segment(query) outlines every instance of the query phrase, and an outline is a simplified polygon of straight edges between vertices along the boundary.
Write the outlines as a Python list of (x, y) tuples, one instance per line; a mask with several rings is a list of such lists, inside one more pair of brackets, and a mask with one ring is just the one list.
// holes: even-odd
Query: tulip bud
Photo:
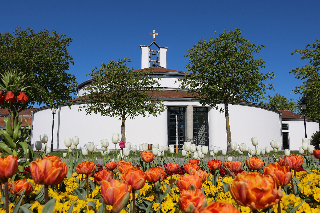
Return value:
[(264, 155), (266, 154), (266, 152), (265, 148), (263, 149), (261, 149), (261, 154)]
[(280, 143), (279, 142), (275, 142), (275, 148), (278, 149), (280, 148)]
[(302, 142), (302, 148), (305, 152), (306, 151), (308, 150), (308, 144), (306, 142)]
[(299, 147), (299, 152), (300, 154), (304, 154), (304, 150), (305, 151), (302, 147)]
[(112, 137), (112, 141), (115, 145), (116, 144), (119, 142), (119, 134), (118, 133), (114, 133)]
[(246, 151), (246, 144), (245, 143), (241, 143), (239, 146), (240, 151), (242, 152)]
[(214, 146), (213, 149), (214, 154), (217, 154), (219, 150), (218, 147)]
[(67, 153), (63, 153), (63, 158), (66, 158), (67, 157)]
[(270, 147), (266, 147), (265, 150), (267, 154), (269, 154), (271, 150), (270, 151)]
[(231, 142), (231, 148), (234, 152), (237, 148), (237, 143), (235, 142)]
[(131, 148), (132, 152), (136, 152), (137, 150), (137, 146), (136, 145), (132, 145)]
[(302, 143), (306, 143), (308, 146), (310, 143), (310, 142), (308, 138), (302, 138)]
[(251, 141), (254, 146), (257, 146), (258, 144), (258, 138), (257, 137), (253, 137), (252, 139), (251, 137)]
[(72, 140), (72, 145), (73, 143), (76, 147), (79, 143), (79, 139), (76, 135)]
[(89, 155), (88, 154), (88, 149), (84, 148), (82, 150), (82, 154), (85, 156)]
[(275, 141), (273, 139), (270, 143), (271, 146), (274, 150), (275, 146)]
[(36, 141), (35, 143), (35, 147), (37, 151), (41, 150), (42, 149), (42, 145), (41, 141)]
[(159, 154), (158, 153), (158, 148), (152, 148), (152, 153), (155, 155)]
[(91, 153), (94, 152), (95, 148), (95, 146), (93, 142), (88, 142), (86, 145), (86, 149), (89, 150), (87, 151)]
[(288, 156), (290, 155), (290, 150), (289, 149), (285, 149), (285, 155)]
[(107, 148), (105, 152), (108, 154), (110, 153), (110, 150)]
[(41, 143), (47, 143), (48, 139), (47, 135), (45, 134), (41, 136), (40, 134), (40, 139)]
[(123, 155), (127, 157), (128, 156), (130, 155), (130, 149), (128, 148), (123, 148)]
[(109, 143), (107, 139), (104, 139), (99, 142), (101, 142), (101, 146), (107, 148), (109, 145)]
[(261, 153), (261, 148), (257, 148), (256, 153), (256, 155), (260, 155)]
[(227, 151), (228, 150), (224, 149), (222, 151), (222, 155), (226, 155)]
[(313, 154), (314, 146), (312, 145), (308, 145), (308, 150), (309, 154)]
[(202, 154), (206, 155), (208, 152), (208, 146), (202, 146), (202, 150), (201, 148)]
[(184, 147), (185, 149), (183, 150), (187, 151), (191, 151), (191, 142), (184, 142)]
[(70, 147), (72, 143), (70, 138), (65, 138), (64, 143), (67, 148), (69, 148)]
[(70, 148), (71, 150), (75, 150), (76, 146), (73, 144), (71, 144)]
[(196, 145), (195, 144), (191, 144), (191, 151), (192, 153), (196, 152)]

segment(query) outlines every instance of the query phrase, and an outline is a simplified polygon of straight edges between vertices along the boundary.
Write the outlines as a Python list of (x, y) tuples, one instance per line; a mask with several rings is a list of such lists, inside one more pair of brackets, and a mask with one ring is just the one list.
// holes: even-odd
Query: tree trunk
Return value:
[(125, 122), (126, 120), (125, 115), (122, 115), (122, 119), (121, 132), (121, 141), (122, 141), (126, 142), (125, 131)]
[(229, 117), (228, 102), (226, 102), (224, 103), (225, 107), (225, 111), (226, 125), (227, 141), (227, 152), (231, 152), (232, 151), (231, 148), (231, 132), (230, 128)]

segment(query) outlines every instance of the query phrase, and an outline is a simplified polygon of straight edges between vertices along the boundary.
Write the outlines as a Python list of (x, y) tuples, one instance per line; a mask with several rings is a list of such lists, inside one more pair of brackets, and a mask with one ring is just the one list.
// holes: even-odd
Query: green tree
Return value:
[(320, 120), (320, 61), (320, 40), (316, 40), (313, 44), (307, 44), (306, 48), (302, 50), (296, 50), (290, 54), (294, 54), (295, 53), (299, 53), (302, 60), (309, 60), (309, 63), (302, 67), (298, 67), (290, 71), (290, 73), (293, 73), (297, 79), (303, 80), (302, 85), (298, 86), (293, 89), (294, 93), (303, 95), (305, 99), (307, 108), (304, 112), (306, 116), (319, 120)]
[(277, 110), (289, 110), (293, 112), (295, 112), (297, 111), (297, 107), (296, 104), (292, 98), (289, 101), (285, 96), (279, 95), (281, 94), (276, 93), (273, 97), (269, 95), (268, 96), (268, 102), (262, 102), (261, 100), (260, 104), (268, 106), (273, 108)]
[[(214, 39), (212, 37), (208, 42), (202, 39), (190, 49), (187, 50), (189, 59), (189, 63), (186, 67), (191, 73), (181, 80), (181, 86), (184, 90), (186, 88), (197, 97), (203, 106), (208, 105), (217, 109), (219, 108), (218, 104), (224, 104), (219, 109), (225, 112), (227, 136), (227, 143), (228, 151), (231, 151), (231, 134), (229, 120), (229, 113), (228, 104), (238, 103), (242, 101), (257, 101), (262, 98), (267, 88), (263, 81), (273, 78), (273, 73), (264, 74), (259, 72), (259, 68), (262, 68), (264, 63), (263, 59), (254, 60), (253, 54), (258, 53), (264, 45), (258, 46), (249, 43), (249, 41), (242, 37), (240, 28), (233, 31), (224, 32)], [(273, 85), (269, 85), (270, 90)]]
[(121, 140), (125, 142), (125, 122), (127, 118), (133, 119), (136, 116), (140, 115), (144, 116), (151, 115), (155, 116), (159, 113), (165, 110), (161, 100), (152, 98), (149, 92), (159, 91), (157, 88), (159, 85), (158, 81), (147, 75), (152, 74), (152, 70), (139, 70), (135, 71), (125, 64), (131, 60), (123, 59), (125, 60), (120, 59), (119, 61), (111, 61), (107, 64), (102, 64), (100, 68), (95, 67), (89, 75), (91, 76), (92, 80), (91, 84), (86, 88), (86, 92), (81, 99), (87, 103), (81, 107), (80, 110), (84, 109), (88, 114), (95, 113), (101, 113), (102, 116), (106, 116), (117, 117), (122, 120), (121, 129)]
[[(24, 91), (30, 99), (28, 106), (36, 104), (46, 104), (56, 106), (60, 103), (70, 100), (73, 98), (71, 94), (76, 92), (77, 83), (74, 75), (66, 73), (65, 70), (69, 70), (69, 63), (74, 64), (72, 56), (68, 53), (67, 48), (72, 40), (71, 38), (67, 38), (65, 34), (59, 35), (54, 29), (51, 33), (46, 29), (36, 34), (31, 28), (22, 31), (18, 26), (13, 33), (0, 33), (0, 68), (1, 72), (8, 71), (17, 71), (20, 76), (24, 76), (23, 82), (25, 86), (30, 86)], [(1, 108), (10, 108), (8, 105), (4, 104)]]

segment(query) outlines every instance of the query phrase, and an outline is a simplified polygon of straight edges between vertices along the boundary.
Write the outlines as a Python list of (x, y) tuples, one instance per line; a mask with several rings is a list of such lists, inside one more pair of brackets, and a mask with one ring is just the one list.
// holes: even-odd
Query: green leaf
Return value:
[(10, 148), (2, 141), (0, 141), (0, 150), (1, 150), (9, 154), (10, 155), (12, 155), (13, 154)]
[(25, 213), (32, 213), (34, 212), (29, 209), (23, 206), (20, 206), (20, 210), (24, 211), (22, 212)]
[(293, 208), (290, 212), (291, 213), (295, 213), (296, 211), (305, 201), (302, 201), (299, 205)]
[(54, 210), (56, 199), (52, 199), (48, 201), (45, 205), (42, 210), (42, 212), (51, 213), (54, 211)]
[(20, 197), (18, 201), (15, 205), (15, 207), (13, 211), (13, 213), (18, 213), (21, 203), (23, 199), (23, 196), (26, 190), (24, 189), (20, 196)]
[(74, 200), (73, 200), (72, 204), (69, 209), (68, 212), (68, 213), (72, 213), (73, 208), (74, 204)]

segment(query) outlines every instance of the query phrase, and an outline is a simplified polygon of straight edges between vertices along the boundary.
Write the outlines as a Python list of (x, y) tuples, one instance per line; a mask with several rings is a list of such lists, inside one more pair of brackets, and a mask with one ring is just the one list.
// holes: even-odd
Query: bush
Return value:
[(311, 138), (311, 144), (315, 146), (315, 149), (319, 149), (320, 143), (320, 131), (318, 131), (314, 133)]

